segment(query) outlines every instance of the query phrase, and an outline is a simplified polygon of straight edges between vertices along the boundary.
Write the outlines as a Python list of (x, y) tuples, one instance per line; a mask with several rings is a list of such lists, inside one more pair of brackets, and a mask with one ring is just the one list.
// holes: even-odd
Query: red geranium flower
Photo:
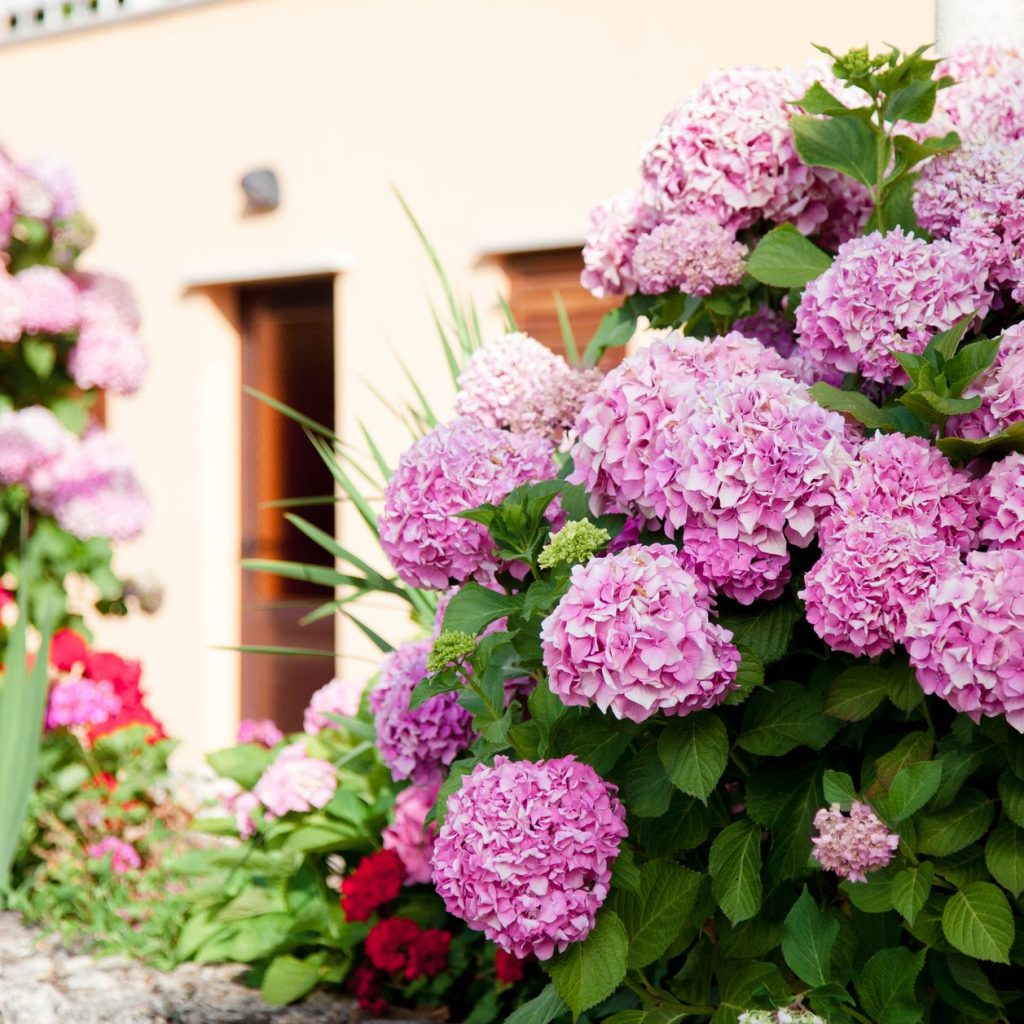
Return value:
[(50, 664), (61, 671), (68, 671), (76, 665), (85, 662), (87, 655), (87, 647), (84, 638), (76, 632), (68, 628), (63, 628), (56, 631), (52, 637), (49, 655)]
[(505, 984), (514, 984), (522, 981), (525, 973), (525, 961), (520, 959), (498, 947), (495, 952), (495, 973), (498, 981)]
[(366, 921), (381, 906), (396, 898), (400, 891), (405, 872), (404, 863), (394, 850), (382, 850), (363, 858), (352, 874), (341, 883), (341, 905), (347, 921)]

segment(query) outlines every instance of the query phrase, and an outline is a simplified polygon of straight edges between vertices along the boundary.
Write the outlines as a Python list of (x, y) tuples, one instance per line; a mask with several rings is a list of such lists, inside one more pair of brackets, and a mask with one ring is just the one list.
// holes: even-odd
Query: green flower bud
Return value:
[(611, 540), (609, 532), (587, 520), (571, 521), (551, 537), (548, 544), (542, 549), (538, 561), (541, 568), (549, 569), (560, 563), (584, 563), (597, 551), (604, 547)]
[(426, 667), (427, 673), (434, 674), (452, 662), (460, 660), (470, 655), (476, 650), (477, 642), (476, 637), (468, 633), (456, 631), (444, 631), (436, 639), (427, 660)]

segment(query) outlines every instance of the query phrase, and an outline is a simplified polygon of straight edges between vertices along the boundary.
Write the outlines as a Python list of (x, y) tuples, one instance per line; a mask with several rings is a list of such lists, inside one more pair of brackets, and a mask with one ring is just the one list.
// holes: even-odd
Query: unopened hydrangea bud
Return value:
[(740, 1014), (738, 1018), (738, 1024), (828, 1024), (827, 1020), (807, 1010), (799, 1008), (792, 1009), (762, 1010), (751, 1010)]
[(427, 672), (431, 674), (436, 673), (449, 664), (461, 660), (474, 652), (477, 644), (476, 637), (469, 633), (458, 631), (444, 631), (437, 637), (427, 658), (426, 667)]
[(538, 561), (541, 568), (549, 569), (560, 563), (578, 564), (586, 562), (592, 555), (610, 542), (610, 533), (588, 520), (576, 520), (569, 522), (552, 536), (541, 552)]

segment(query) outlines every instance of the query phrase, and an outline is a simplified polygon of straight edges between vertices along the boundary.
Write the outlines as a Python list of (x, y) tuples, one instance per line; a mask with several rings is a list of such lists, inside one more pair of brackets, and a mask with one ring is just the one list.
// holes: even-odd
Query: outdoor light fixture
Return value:
[(258, 169), (246, 173), (241, 180), (241, 186), (246, 196), (249, 210), (253, 212), (269, 212), (275, 210), (279, 205), (280, 199), (278, 181), (275, 172), (269, 169)]

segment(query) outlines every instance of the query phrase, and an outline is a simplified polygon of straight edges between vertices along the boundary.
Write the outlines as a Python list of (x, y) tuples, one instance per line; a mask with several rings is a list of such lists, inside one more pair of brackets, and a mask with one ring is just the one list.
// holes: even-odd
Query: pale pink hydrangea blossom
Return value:
[(956, 130), (964, 139), (989, 138), (1007, 141), (1024, 137), (1024, 59), (1016, 50), (995, 46), (969, 44), (956, 49), (936, 66), (935, 77), (951, 76), (957, 84), (938, 92), (934, 116), (927, 126), (928, 135), (941, 135)]
[(581, 285), (598, 298), (616, 295), (633, 295), (637, 289), (636, 273), (632, 262), (638, 237), (658, 223), (653, 211), (645, 205), (637, 190), (627, 190), (597, 205), (591, 210), (582, 253), (584, 268), (581, 274)]
[(300, 740), (283, 748), (254, 786), (253, 792), (263, 806), (274, 816), (279, 817), (291, 812), (307, 812), (325, 807), (333, 797), (337, 787), (337, 775), (331, 762), (309, 756), (304, 743)]
[(619, 718), (641, 722), (658, 713), (679, 716), (720, 704), (734, 688), (739, 656), (730, 632), (709, 620), (706, 589), (683, 566), (675, 549), (668, 545), (635, 546), (573, 567), (568, 591), (541, 626), (542, 653), (552, 692), (567, 706), (594, 706)]
[(228, 797), (226, 801), (226, 809), (235, 818), (235, 824), (241, 839), (251, 839), (258, 831), (256, 815), (262, 805), (258, 796), (253, 791), (241, 791)]
[(959, 573), (941, 580), (908, 613), (904, 642), (919, 682), (926, 693), (937, 695), (977, 722), (981, 716), (1004, 716), (1015, 729), (1024, 733), (1024, 550), (1004, 548), (969, 554)]
[(482, 425), (464, 416), (449, 423), (438, 427), (405, 452), (385, 490), (383, 507), (378, 520), (382, 548), (402, 580), (423, 589), (446, 589), (452, 581), (463, 582), (471, 578), (487, 583), (502, 566), (489, 534), (482, 524), (458, 517), (458, 513), (485, 503), (499, 503), (518, 485), (554, 478), (556, 470), (552, 444), (538, 434), (516, 434)]
[(79, 291), (79, 299), (83, 326), (118, 328), (133, 332), (140, 328), (140, 315), (132, 288), (126, 281), (114, 275), (99, 273), (79, 273), (74, 275), (73, 279)]
[(55, 219), (66, 219), (74, 215), (80, 208), (77, 176), (72, 164), (64, 158), (53, 154), (46, 154), (29, 161), (21, 166), (21, 171), (35, 181), (46, 193), (49, 203), (49, 216)]
[(12, 231), (18, 214), (17, 205), (17, 192), (19, 175), (14, 165), (4, 152), (0, 149), (0, 248), (6, 249), (10, 243)]
[(308, 707), (304, 710), (303, 727), (306, 734), (315, 735), (327, 728), (337, 728), (339, 723), (326, 716), (331, 715), (347, 717), (354, 717), (358, 714), (361, 700), (366, 685), (364, 681), (356, 682), (334, 678), (312, 694)]
[(28, 483), (33, 474), (60, 456), (68, 447), (77, 443), (77, 438), (63, 426), (51, 410), (41, 406), (31, 406), (17, 410), (5, 410), (0, 413), (0, 486)]
[(964, 397), (980, 397), (981, 405), (978, 409), (952, 418), (949, 422), (950, 433), (969, 438), (982, 438), (999, 432), (1014, 423), (1024, 418), (1024, 323), (1017, 323), (1004, 330), (995, 360), (964, 392)]
[(68, 370), (76, 385), (82, 389), (99, 388), (123, 395), (133, 395), (143, 383), (148, 366), (148, 358), (136, 335), (122, 328), (103, 326), (88, 326), (83, 328), (68, 357)]
[(86, 853), (89, 858), (95, 860), (101, 860), (109, 855), (111, 860), (111, 868), (117, 874), (122, 874), (141, 867), (142, 861), (138, 852), (132, 844), (113, 836), (108, 836), (87, 847)]
[(735, 235), (710, 217), (689, 215), (661, 223), (638, 239), (633, 257), (639, 292), (646, 295), (658, 295), (674, 289), (698, 296), (707, 296), (717, 287), (733, 285), (742, 280), (748, 247), (736, 240)]
[(771, 600), (780, 597), (791, 578), (789, 553), (766, 550), (742, 537), (723, 537), (715, 527), (699, 523), (694, 523), (686, 526), (683, 537), (683, 551), (693, 563), (695, 570), (711, 589), (744, 605), (749, 605), (758, 600)]
[(987, 475), (978, 482), (977, 487), (981, 525), (979, 538), (989, 549), (1010, 547), (1024, 550), (1024, 454), (1013, 452), (992, 466)]
[(237, 732), (236, 742), (241, 745), (252, 744), (271, 749), (284, 739), (284, 735), (272, 719), (247, 719), (240, 720)]
[(61, 727), (71, 727), (87, 725), (99, 725), (120, 711), (122, 705), (110, 682), (76, 677), (71, 677), (52, 686), (49, 692), (46, 716), (46, 728), (51, 730)]
[(519, 434), (538, 433), (557, 443), (572, 426), (586, 396), (597, 387), (603, 375), (598, 369), (575, 370), (560, 356), (524, 333), (518, 332), (492, 339), (475, 351), (458, 379), (455, 406), (457, 415), (468, 417), (487, 427), (505, 429)]
[(433, 881), (448, 911), (521, 960), (532, 954), (542, 961), (586, 937), (593, 928), (597, 912), (609, 893), (611, 866), (627, 833), (624, 808), (615, 789), (590, 767), (571, 756), (547, 761), (513, 761), (498, 755), (493, 766), (477, 765), (448, 799), (446, 816), (433, 850)]
[(877, 232), (842, 244), (831, 267), (808, 284), (796, 313), (798, 344), (803, 353), (821, 365), (839, 373), (859, 372), (870, 381), (899, 384), (908, 380), (892, 349), (920, 354), (935, 333), (948, 329), (967, 314), (985, 314), (989, 304), (986, 268), (956, 245), (946, 241), (928, 242), (896, 228), (884, 236)]
[(5, 267), (0, 262), (0, 343), (13, 343), (19, 340), (23, 332), (22, 297), (21, 291), (14, 277), (8, 273)]
[(426, 662), (434, 641), (427, 639), (407, 643), (385, 656), (381, 664), (380, 681), (370, 694), (370, 706), (375, 718), (378, 748), (384, 763), (390, 768), (394, 780), (410, 779), (417, 785), (431, 785), (438, 781), (443, 771), (474, 739), (471, 714), (458, 703), (456, 692), (435, 695), (414, 709), (410, 709), (410, 697), (416, 686), (426, 675)]
[(865, 882), (867, 873), (885, 867), (892, 859), (899, 845), (899, 836), (890, 832), (868, 804), (854, 800), (848, 813), (843, 813), (838, 803), (828, 808), (822, 808), (815, 814), (814, 825), (819, 834), (812, 838), (814, 857), (824, 869), (829, 870), (853, 882)]
[(382, 831), (382, 844), (384, 849), (392, 849), (399, 855), (405, 868), (405, 884), (429, 883), (431, 879), (431, 857), (437, 830), (436, 822), (426, 823), (426, 818), (436, 799), (439, 786), (435, 784), (427, 786), (410, 786), (399, 793), (396, 798), (393, 822)]
[(70, 277), (57, 268), (43, 265), (35, 265), (26, 268), (15, 275), (14, 279), (20, 291), (22, 324), (25, 332), (62, 334), (73, 330), (79, 326), (81, 318), (78, 290)]

